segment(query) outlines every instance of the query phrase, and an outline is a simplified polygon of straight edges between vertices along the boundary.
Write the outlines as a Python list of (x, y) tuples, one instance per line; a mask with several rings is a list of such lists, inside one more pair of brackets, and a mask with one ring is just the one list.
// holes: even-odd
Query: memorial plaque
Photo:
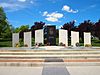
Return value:
[(76, 47), (76, 43), (79, 43), (79, 32), (73, 31), (71, 31), (71, 45), (74, 47)]
[(19, 44), (19, 33), (13, 33), (12, 36), (12, 46), (15, 47)]
[(84, 46), (87, 44), (91, 45), (91, 33), (89, 32), (84, 32)]
[(36, 30), (35, 33), (35, 45), (36, 43), (40, 43), (44, 44), (44, 33), (43, 29), (39, 29), (41, 30)]
[(24, 46), (31, 47), (32, 46), (31, 43), (32, 43), (31, 38), (31, 32), (24, 32)]
[(62, 43), (66, 45), (64, 46), (68, 46), (68, 31), (66, 30), (61, 29), (60, 31), (59, 29), (59, 44)]
[(44, 29), (44, 44), (55, 45), (56, 45), (56, 27), (54, 26), (45, 26)]

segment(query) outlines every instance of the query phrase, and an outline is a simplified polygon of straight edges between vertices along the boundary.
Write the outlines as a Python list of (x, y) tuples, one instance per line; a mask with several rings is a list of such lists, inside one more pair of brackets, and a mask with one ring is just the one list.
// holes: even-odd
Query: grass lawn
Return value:
[(0, 39), (0, 47), (11, 47), (12, 46), (12, 42), (11, 39)]

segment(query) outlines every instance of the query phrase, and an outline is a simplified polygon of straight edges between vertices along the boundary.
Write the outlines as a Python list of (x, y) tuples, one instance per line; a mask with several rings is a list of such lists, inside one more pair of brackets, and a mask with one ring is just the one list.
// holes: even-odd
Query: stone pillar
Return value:
[(27, 47), (31, 47), (32, 46), (31, 33), (32, 32), (24, 32), (24, 46)]
[(71, 45), (74, 47), (76, 47), (76, 43), (79, 43), (79, 32), (73, 31), (71, 31)]
[(84, 46), (87, 44), (91, 45), (91, 33), (89, 32), (84, 32)]
[(19, 33), (13, 33), (12, 36), (12, 46), (15, 47), (16, 47), (17, 44), (19, 44)]
[(44, 44), (44, 33), (43, 29), (38, 29), (40, 30), (35, 30), (35, 45), (36, 43), (40, 43)]
[(68, 31), (66, 30), (61, 29), (60, 31), (59, 29), (59, 44), (62, 43), (66, 45), (64, 46), (68, 46)]

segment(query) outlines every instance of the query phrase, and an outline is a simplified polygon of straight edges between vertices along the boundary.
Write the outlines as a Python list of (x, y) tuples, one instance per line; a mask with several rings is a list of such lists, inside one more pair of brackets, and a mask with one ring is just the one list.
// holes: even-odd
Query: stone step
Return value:
[(92, 61), (94, 62), (90, 62), (86, 61), (88, 62), (0, 62), (0, 66), (8, 66), (12, 67), (10, 66), (23, 67), (34, 67), (47, 66), (57, 66), (55, 67), (60, 66), (100, 66), (100, 62), (96, 62)]
[(71, 53), (76, 52), (99, 52), (100, 54), (100, 50), (60, 50), (56, 51), (48, 50), (50, 51), (44, 50), (36, 50), (26, 51), (22, 51), (18, 50), (20, 51), (0, 51), (0, 53), (60, 53), (60, 52), (64, 53), (64, 52), (68, 53), (73, 52)]
[(100, 52), (35, 52), (37, 53), (33, 52), (26, 52), (28, 53), (23, 52), (17, 53), (19, 52), (9, 52), (5, 53), (7, 52), (3, 52), (1, 53), (0, 54), (1, 55), (77, 55), (75, 54), (79, 55), (86, 54), (92, 55), (93, 54), (99, 55), (100, 53)]
[(3, 58), (87, 58), (85, 59), (90, 58), (96, 58), (100, 59), (100, 54), (94, 54), (88, 55), (90, 54), (85, 55), (87, 54), (83, 54), (81, 55), (0, 55), (0, 59)]
[(26, 50), (21, 49), (17, 50), (19, 49), (13, 50), (5, 50), (7, 49), (1, 50), (0, 48), (0, 52), (34, 52), (45, 51), (43, 52), (48, 51), (55, 51), (53, 52), (60, 51), (100, 51), (100, 49), (66, 49), (54, 50), (50, 49), (52, 50), (37, 50), (39, 49), (31, 50), (33, 49), (29, 50), (26, 49)]
[(56, 57), (56, 59), (52, 58), (49, 58), (51, 59), (47, 59), (51, 61), (46, 61), (46, 59), (13, 59), (3, 60), (5, 59), (0, 60), (0, 62), (100, 62), (100, 58), (99, 60), (95, 59), (60, 59), (63, 61), (59, 61), (59, 58), (58, 61)]

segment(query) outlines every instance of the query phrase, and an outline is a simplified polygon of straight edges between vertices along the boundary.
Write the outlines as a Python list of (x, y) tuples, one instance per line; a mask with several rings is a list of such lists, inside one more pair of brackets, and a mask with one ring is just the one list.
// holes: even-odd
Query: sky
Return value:
[(56, 25), (58, 29), (59, 28), (66, 23), (74, 20), (76, 22), (75, 25), (78, 26), (79, 24), (80, 23), (85, 21), (83, 20), (90, 20), (94, 22), (98, 21), (100, 18), (100, 0), (0, 0), (0, 6), (2, 6), (3, 7), (6, 14), (8, 20), (10, 24), (14, 26), (15, 28), (20, 26), (23, 25), (29, 25), (30, 27), (35, 24), (33, 23), (35, 22), (39, 22), (41, 21), (46, 23), (46, 25)]

